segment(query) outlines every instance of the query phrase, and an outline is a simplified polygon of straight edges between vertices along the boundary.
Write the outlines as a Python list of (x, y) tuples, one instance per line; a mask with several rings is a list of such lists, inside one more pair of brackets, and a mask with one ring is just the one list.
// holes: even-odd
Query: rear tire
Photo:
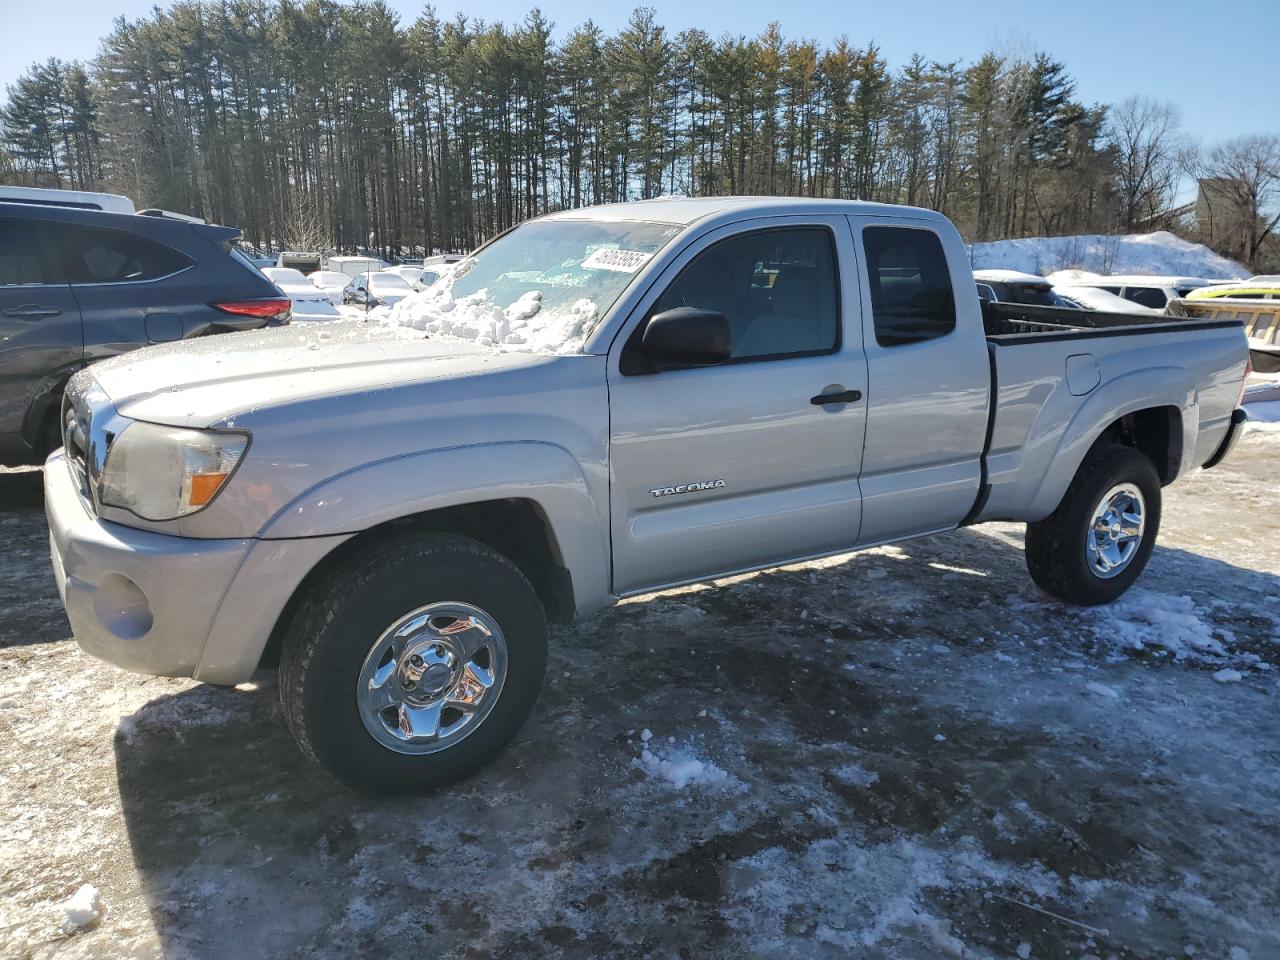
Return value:
[(303, 753), (347, 785), (367, 792), (408, 792), (435, 788), (470, 775), (492, 759), (516, 735), (536, 700), (545, 671), (547, 652), (545, 612), (530, 582), (505, 556), (467, 537), (443, 534), (418, 535), (374, 542), (348, 556), (313, 585), (287, 629), (282, 648), (279, 686), (285, 720)]
[(1025, 543), (1026, 562), (1033, 581), (1048, 594), (1067, 603), (1088, 606), (1110, 603), (1122, 595), (1143, 572), (1157, 539), (1161, 515), (1161, 480), (1149, 458), (1132, 448), (1112, 443), (1097, 444), (1087, 455), (1057, 509), (1043, 520), (1028, 524)]

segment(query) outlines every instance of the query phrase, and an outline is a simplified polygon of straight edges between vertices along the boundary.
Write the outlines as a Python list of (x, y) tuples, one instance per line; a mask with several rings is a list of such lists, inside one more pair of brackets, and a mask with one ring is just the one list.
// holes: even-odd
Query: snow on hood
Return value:
[(556, 311), (543, 310), (542, 291), (529, 290), (504, 307), (493, 302), (486, 289), (455, 300), (448, 278), (443, 278), (427, 290), (408, 296), (393, 307), (384, 322), (390, 326), (424, 331), (429, 338), (442, 338), (509, 351), (558, 354), (580, 354), (599, 313), (596, 303), (588, 298), (579, 298), (567, 308)]
[(411, 383), (486, 374), (533, 364), (541, 358), (528, 354), (506, 353), (480, 344), (428, 338), (416, 330), (370, 322), (335, 320), (322, 325), (303, 325), (205, 337), (137, 350), (93, 365), (79, 376), (93, 376), (123, 415), (160, 423), (202, 427), (228, 423), (241, 415), (263, 407), (342, 394), (384, 390)]

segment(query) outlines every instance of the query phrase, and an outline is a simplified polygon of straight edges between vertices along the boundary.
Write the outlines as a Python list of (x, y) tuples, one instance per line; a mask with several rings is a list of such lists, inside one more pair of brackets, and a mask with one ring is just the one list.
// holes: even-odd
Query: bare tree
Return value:
[(330, 246), (330, 232), (327, 220), (315, 199), (306, 196), (299, 190), (294, 190), (281, 222), (280, 241), (284, 249), (305, 252), (326, 252)]
[(1253, 134), (1228, 140), (1203, 153), (1194, 150), (1187, 155), (1187, 168), (1200, 180), (1200, 196), (1210, 217), (1209, 241), (1250, 266), (1257, 261), (1264, 243), (1280, 224), (1280, 211), (1271, 212), (1273, 203), (1280, 199), (1280, 134)]
[(1131, 232), (1136, 225), (1156, 219), (1170, 208), (1177, 184), (1178, 170), (1177, 164), (1179, 120), (1177, 109), (1171, 104), (1135, 96), (1127, 99), (1110, 110), (1107, 135), (1116, 155), (1117, 185), (1124, 227)]

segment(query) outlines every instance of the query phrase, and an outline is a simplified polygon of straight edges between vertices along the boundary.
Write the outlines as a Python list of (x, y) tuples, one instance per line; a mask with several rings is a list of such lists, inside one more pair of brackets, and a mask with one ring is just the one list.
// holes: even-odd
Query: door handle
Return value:
[(860, 401), (862, 395), (861, 391), (855, 389), (840, 392), (821, 394), (815, 396), (810, 399), (810, 403), (815, 405), (838, 404)]
[(32, 320), (59, 315), (62, 311), (58, 308), (31, 304), (5, 309), (3, 312), (4, 316), (27, 320)]

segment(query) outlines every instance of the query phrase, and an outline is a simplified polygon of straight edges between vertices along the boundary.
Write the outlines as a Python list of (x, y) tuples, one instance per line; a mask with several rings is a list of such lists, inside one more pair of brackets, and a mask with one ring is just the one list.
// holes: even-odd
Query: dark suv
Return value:
[(92, 361), (150, 344), (289, 322), (291, 302), (233, 247), (241, 231), (154, 212), (133, 215), (0, 201), (0, 464), (38, 463), (61, 443), (59, 417), (62, 389), (72, 373)]

